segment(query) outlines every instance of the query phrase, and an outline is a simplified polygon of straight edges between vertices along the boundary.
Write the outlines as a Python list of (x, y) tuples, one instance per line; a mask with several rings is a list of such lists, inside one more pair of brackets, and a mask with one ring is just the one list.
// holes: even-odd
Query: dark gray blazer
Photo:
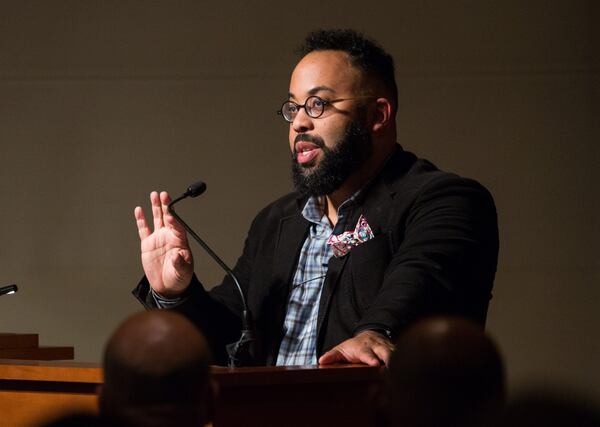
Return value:
[[(410, 322), (420, 317), (435, 314), (462, 315), (484, 324), (496, 269), (498, 250), (498, 232), (495, 206), (489, 192), (475, 181), (441, 171), (427, 161), (419, 159), (399, 147), (378, 176), (362, 194), (348, 223), (352, 229), (362, 213), (376, 235), (373, 239), (353, 249), (343, 258), (331, 258), (323, 287), (318, 316), (317, 351), (318, 356), (363, 329), (386, 329), (396, 336)], [(260, 363), (274, 364), (283, 334), (282, 329), (290, 287), (300, 251), (309, 229), (309, 223), (300, 215), (306, 199), (295, 193), (290, 193), (266, 207), (255, 217), (248, 234), (243, 252), (234, 268), (256, 320), (257, 331), (261, 341)], [(233, 281), (226, 277), (220, 285), (206, 292), (195, 276), (186, 293), (187, 300), (176, 308), (196, 323), (209, 339), (217, 363), (226, 363), (225, 344), (239, 339), (241, 302)], [(147, 307), (155, 307), (145, 277), (132, 292)]]

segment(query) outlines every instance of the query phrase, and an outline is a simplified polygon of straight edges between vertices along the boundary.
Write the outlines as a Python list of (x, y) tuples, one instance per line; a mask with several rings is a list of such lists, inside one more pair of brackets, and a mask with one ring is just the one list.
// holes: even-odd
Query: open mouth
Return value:
[(311, 142), (301, 141), (295, 144), (296, 159), (299, 164), (306, 164), (312, 162), (315, 158), (322, 150), (319, 146)]

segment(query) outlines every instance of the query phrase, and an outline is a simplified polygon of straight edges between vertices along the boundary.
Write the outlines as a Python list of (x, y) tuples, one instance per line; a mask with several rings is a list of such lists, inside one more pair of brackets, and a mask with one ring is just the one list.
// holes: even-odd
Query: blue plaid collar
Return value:
[[(325, 197), (320, 197), (310, 196), (308, 199), (301, 213), (306, 220), (315, 224), (319, 224), (323, 221), (324, 213)], [(354, 206), (362, 191), (362, 189), (360, 189), (342, 203), (337, 209), (338, 217), (341, 218)]]

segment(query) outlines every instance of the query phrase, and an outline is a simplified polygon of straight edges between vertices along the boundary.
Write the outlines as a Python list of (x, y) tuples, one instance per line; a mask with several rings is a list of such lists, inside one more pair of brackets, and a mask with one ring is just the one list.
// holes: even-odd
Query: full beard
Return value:
[(362, 120), (358, 120), (349, 124), (341, 138), (332, 149), (328, 148), (320, 137), (303, 134), (298, 135), (296, 142), (302, 140), (312, 142), (322, 149), (323, 155), (320, 162), (312, 165), (302, 165), (297, 162), (295, 151), (292, 157), (292, 177), (294, 186), (297, 191), (304, 195), (318, 197), (330, 194), (339, 188), (370, 156), (372, 148), (370, 133)]

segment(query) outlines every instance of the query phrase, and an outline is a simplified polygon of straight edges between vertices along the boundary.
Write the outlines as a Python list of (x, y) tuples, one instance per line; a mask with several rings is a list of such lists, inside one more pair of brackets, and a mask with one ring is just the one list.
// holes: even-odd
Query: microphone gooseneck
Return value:
[(221, 259), (185, 222), (175, 211), (173, 206), (180, 201), (188, 197), (197, 197), (206, 191), (206, 183), (199, 181), (188, 187), (185, 193), (168, 204), (168, 211), (184, 228), (194, 239), (213, 259), (226, 273), (234, 282), (241, 298), (243, 308), (242, 317), (242, 329), (240, 339), (236, 342), (227, 345), (227, 350), (229, 357), (229, 367), (254, 365), (255, 363), (252, 356), (249, 351), (250, 345), (256, 342), (256, 334), (254, 328), (254, 323), (252, 314), (248, 307), (244, 293), (238, 280), (234, 273)]

